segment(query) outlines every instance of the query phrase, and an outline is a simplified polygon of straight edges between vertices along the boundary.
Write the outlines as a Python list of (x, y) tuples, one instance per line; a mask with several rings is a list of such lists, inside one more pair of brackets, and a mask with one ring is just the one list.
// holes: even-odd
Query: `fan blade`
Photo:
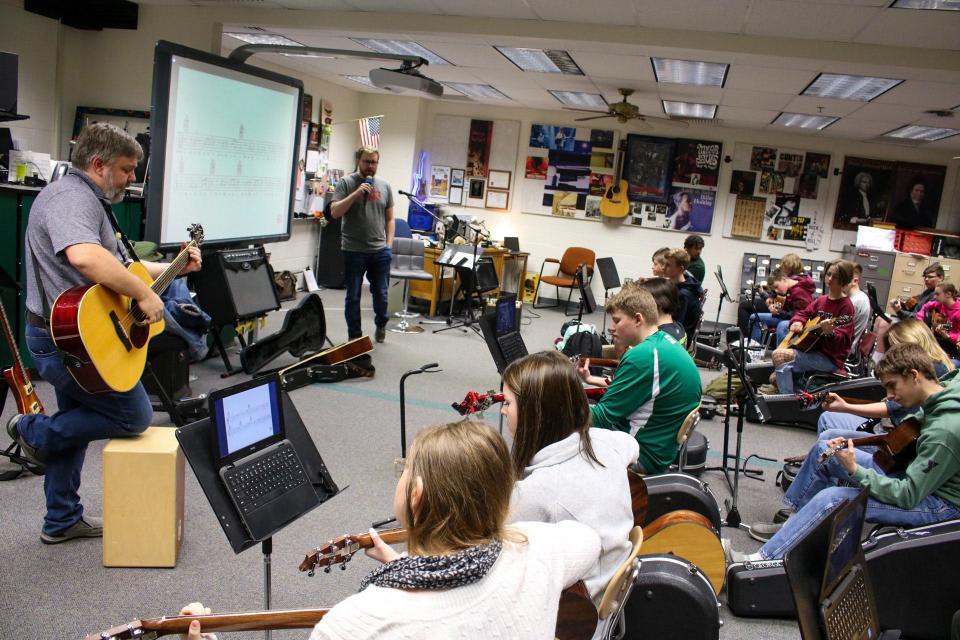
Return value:
[(569, 107), (563, 107), (562, 110), (567, 110), (588, 113), (600, 114), (607, 115), (614, 115), (609, 112), (611, 111), (592, 110), (584, 109)]
[(579, 122), (588, 121), (605, 118), (615, 117), (609, 114), (603, 114), (605, 115), (600, 115), (574, 119), (575, 122)]
[(684, 128), (689, 128), (689, 122), (682, 120), (652, 116), (641, 115), (640, 114), (637, 119), (649, 122), (653, 122), (677, 126)]

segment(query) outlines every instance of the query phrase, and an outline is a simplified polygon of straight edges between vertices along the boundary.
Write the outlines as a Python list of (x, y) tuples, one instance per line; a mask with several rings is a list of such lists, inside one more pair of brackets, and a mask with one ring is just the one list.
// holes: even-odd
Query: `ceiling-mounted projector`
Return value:
[(391, 70), (377, 67), (369, 72), (369, 79), (374, 86), (396, 93), (405, 94), (426, 94), (440, 98), (443, 94), (443, 86), (437, 82), (412, 70)]

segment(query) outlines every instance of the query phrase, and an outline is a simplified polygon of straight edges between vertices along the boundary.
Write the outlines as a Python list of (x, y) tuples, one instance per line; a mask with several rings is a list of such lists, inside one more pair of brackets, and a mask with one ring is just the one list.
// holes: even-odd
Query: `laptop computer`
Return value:
[(516, 254), (520, 252), (519, 243), (519, 237), (504, 237), (503, 243), (503, 247), (508, 250), (510, 254)]
[(509, 364), (515, 360), (525, 356), (528, 352), (519, 330), (519, 317), (516, 306), (516, 294), (504, 293), (498, 298), (494, 312), (484, 313), (480, 320), (481, 329), (491, 354), (497, 366), (498, 371), (502, 373)]
[(209, 399), (210, 418), (215, 428), (218, 473), (245, 526), (253, 539), (262, 540), (321, 502), (294, 447), (286, 437), (279, 379), (273, 375), (212, 392)]
[(852, 500), (838, 506), (785, 555), (784, 563), (797, 609), (799, 627), (804, 640), (871, 640), (882, 637), (875, 601), (862, 549), (861, 539), (867, 500), (867, 491), (863, 490)]

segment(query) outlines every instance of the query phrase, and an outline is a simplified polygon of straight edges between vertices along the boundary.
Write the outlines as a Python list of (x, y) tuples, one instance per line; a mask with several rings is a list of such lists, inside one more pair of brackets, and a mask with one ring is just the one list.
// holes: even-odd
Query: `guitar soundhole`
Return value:
[(141, 348), (146, 344), (149, 337), (149, 325), (143, 325), (135, 324), (131, 326), (130, 333), (130, 339), (135, 348)]

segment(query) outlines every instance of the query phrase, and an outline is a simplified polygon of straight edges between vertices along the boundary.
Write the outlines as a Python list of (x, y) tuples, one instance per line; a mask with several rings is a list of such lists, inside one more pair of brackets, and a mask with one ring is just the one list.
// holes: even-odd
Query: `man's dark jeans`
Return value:
[(345, 315), (349, 340), (362, 336), (360, 306), (361, 292), (364, 274), (369, 281), (375, 315), (375, 325), (379, 328), (385, 326), (389, 318), (388, 311), (388, 291), (392, 254), (390, 247), (372, 253), (348, 251), (343, 251), (346, 289), (345, 304)]

